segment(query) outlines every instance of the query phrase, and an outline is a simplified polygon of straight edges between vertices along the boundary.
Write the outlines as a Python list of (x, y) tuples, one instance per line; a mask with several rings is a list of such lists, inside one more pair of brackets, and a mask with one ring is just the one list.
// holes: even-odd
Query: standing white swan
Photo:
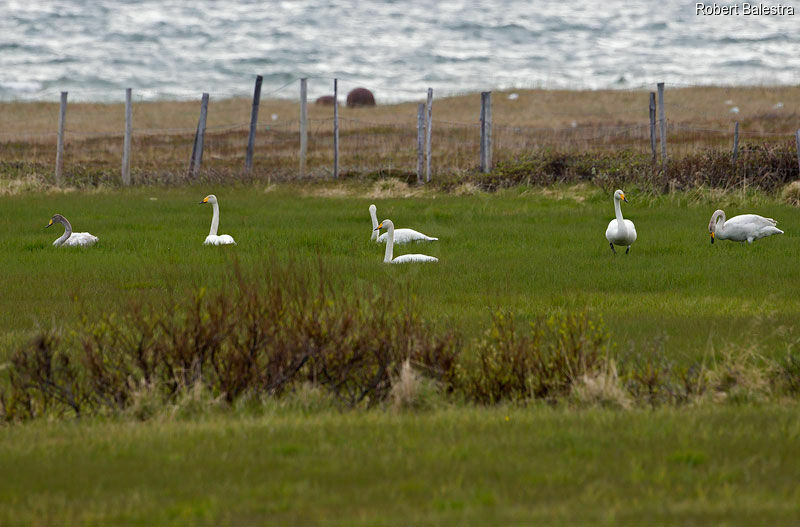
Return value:
[[(394, 242), (398, 244), (403, 244), (418, 241), (437, 241), (438, 238), (428, 236), (415, 230), (406, 228), (395, 229), (395, 237)], [(386, 243), (387, 237), (387, 233), (379, 234), (379, 230), (376, 212), (376, 206), (372, 203), (369, 208), (372, 224), (372, 229), (371, 240), (380, 243)]]
[(711, 237), (711, 243), (713, 244), (716, 238), (723, 240), (728, 240), (752, 243), (754, 240), (775, 234), (783, 234), (783, 231), (776, 227), (777, 222), (771, 218), (767, 218), (753, 214), (737, 215), (726, 221), (725, 213), (721, 210), (716, 210), (712, 216), (709, 225), (709, 230)]
[(438, 262), (438, 258), (426, 255), (418, 254), (405, 254), (393, 259), (393, 250), (395, 229), (392, 221), (387, 219), (386, 219), (374, 229), (376, 231), (385, 226), (387, 230), (387, 239), (385, 252), (384, 263), (391, 263), (395, 264), (399, 263), (422, 262)]
[(616, 219), (610, 221), (605, 234), (608, 241), (609, 241), (612, 252), (616, 253), (613, 245), (627, 246), (626, 254), (628, 254), (630, 247), (637, 239), (637, 234), (633, 222), (629, 220), (623, 219), (621, 211), (620, 200), (628, 202), (622, 190), (616, 190), (614, 194), (614, 202)]
[(64, 234), (53, 242), (53, 246), (65, 246), (69, 247), (76, 246), (88, 246), (92, 245), (98, 241), (97, 237), (87, 232), (73, 233), (71, 224), (67, 219), (60, 214), (56, 214), (51, 217), (46, 228), (48, 228), (56, 222), (61, 223), (65, 228)]
[(210, 231), (204, 242), (205, 245), (222, 245), (237, 244), (231, 236), (226, 234), (222, 235), (217, 235), (219, 220), (219, 210), (218, 201), (215, 195), (212, 194), (205, 197), (199, 204), (210, 203), (213, 208), (213, 213)]

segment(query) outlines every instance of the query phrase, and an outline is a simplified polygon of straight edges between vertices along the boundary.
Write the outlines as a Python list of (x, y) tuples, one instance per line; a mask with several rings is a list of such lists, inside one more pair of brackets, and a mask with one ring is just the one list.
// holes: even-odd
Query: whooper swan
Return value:
[(438, 262), (438, 258), (420, 254), (405, 254), (393, 259), (393, 250), (395, 229), (392, 221), (387, 219), (386, 219), (374, 229), (376, 231), (384, 227), (387, 229), (387, 239), (385, 252), (384, 263), (390, 263), (395, 264), (399, 263), (422, 262)]
[[(398, 244), (403, 244), (418, 241), (437, 241), (438, 238), (428, 236), (415, 230), (406, 228), (395, 229), (395, 237), (394, 242)], [(376, 206), (372, 203), (369, 208), (372, 224), (372, 229), (371, 240), (380, 243), (386, 243), (387, 237), (387, 233), (379, 234), (379, 230), (376, 212)]]
[(621, 211), (620, 200), (628, 202), (622, 190), (616, 190), (614, 194), (614, 203), (616, 219), (610, 221), (605, 235), (610, 244), (612, 252), (616, 253), (613, 245), (627, 246), (626, 254), (628, 254), (630, 247), (637, 239), (637, 234), (633, 222), (629, 220), (623, 219)]
[(205, 245), (224, 245), (237, 244), (231, 236), (226, 234), (222, 235), (217, 235), (219, 220), (219, 210), (218, 201), (215, 195), (212, 194), (205, 197), (199, 204), (210, 203), (213, 208), (213, 213), (210, 231), (204, 242)]
[(716, 210), (712, 216), (709, 225), (709, 230), (711, 237), (711, 243), (713, 244), (716, 238), (723, 240), (728, 240), (752, 243), (754, 240), (775, 234), (783, 234), (783, 231), (776, 227), (776, 221), (771, 218), (767, 218), (753, 214), (737, 215), (726, 221), (725, 213), (721, 210)]
[(61, 223), (65, 228), (64, 234), (53, 242), (53, 246), (65, 246), (69, 247), (80, 246), (90, 246), (94, 244), (98, 241), (97, 237), (87, 232), (73, 233), (72, 227), (69, 221), (60, 214), (54, 214), (48, 222), (47, 229), (56, 222)]

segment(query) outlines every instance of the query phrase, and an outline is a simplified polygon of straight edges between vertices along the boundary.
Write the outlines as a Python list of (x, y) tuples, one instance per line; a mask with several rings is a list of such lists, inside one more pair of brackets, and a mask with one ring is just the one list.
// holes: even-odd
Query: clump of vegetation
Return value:
[(508, 313), (499, 313), (494, 315), (491, 326), (475, 347), (475, 352), (466, 356), (460, 365), (459, 387), (468, 399), (481, 403), (490, 404), (502, 401), (519, 401), (536, 398), (553, 400), (568, 394), (577, 381), (583, 376), (600, 370), (608, 355), (609, 336), (601, 326), (589, 319), (586, 313), (570, 314), (532, 323), (525, 331), (518, 328), (512, 315)]
[(735, 163), (729, 151), (716, 148), (706, 148), (670, 158), (666, 168), (652, 162), (651, 157), (638, 151), (623, 149), (608, 151), (561, 151), (550, 149), (535, 150), (515, 159), (500, 162), (489, 174), (476, 174), (469, 177), (482, 188), (490, 191), (517, 185), (531, 185), (544, 186), (560, 183), (590, 182), (607, 191), (633, 184), (646, 191), (660, 193), (699, 188), (755, 188), (770, 192), (776, 192), (792, 181), (800, 177), (795, 150), (790, 143), (775, 145), (742, 145)]
[(2, 396), (5, 419), (23, 419), (52, 414), (132, 413), (143, 418), (153, 414), (158, 405), (186, 406), (181, 401), (198, 400), (197, 393), (230, 404), (243, 397), (279, 397), (306, 381), (322, 387), (344, 407), (369, 406), (387, 399), (392, 390), (392, 378), (400, 373), (403, 360), (422, 365), (430, 379), (451, 379), (458, 339), (449, 331), (434, 333), (411, 310), (399, 311), (378, 293), (340, 297), (325, 280), (316, 282), (294, 270), (283, 270), (261, 279), (239, 277), (234, 288), (213, 294), (201, 289), (191, 299), (168, 306), (134, 306), (124, 315), (109, 314), (94, 322), (85, 316), (83, 327), (73, 335), (62, 335), (56, 330), (49, 331), (11, 355), (9, 384)]
[(785, 202), (795, 207), (800, 206), (800, 180), (789, 183), (781, 190), (781, 199)]

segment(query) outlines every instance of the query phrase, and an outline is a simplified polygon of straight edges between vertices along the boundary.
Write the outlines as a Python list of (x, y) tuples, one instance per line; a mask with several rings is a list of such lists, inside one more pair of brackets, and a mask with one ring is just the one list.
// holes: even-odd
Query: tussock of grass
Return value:
[(795, 207), (800, 206), (800, 180), (797, 180), (790, 183), (783, 187), (780, 194), (782, 200), (787, 203)]
[(608, 359), (601, 370), (582, 375), (572, 387), (571, 400), (582, 406), (599, 406), (626, 409), (632, 408), (633, 402), (632, 397), (625, 389), (618, 375), (616, 363), (613, 359)]

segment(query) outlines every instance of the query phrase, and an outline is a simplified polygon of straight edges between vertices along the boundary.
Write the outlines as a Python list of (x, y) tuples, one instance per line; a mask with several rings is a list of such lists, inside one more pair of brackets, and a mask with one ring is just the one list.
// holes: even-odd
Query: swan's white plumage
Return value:
[(229, 235), (208, 235), (204, 241), (204, 245), (223, 245), (236, 244), (233, 238)]
[[(394, 243), (399, 244), (403, 244), (420, 241), (438, 241), (438, 238), (428, 236), (415, 230), (407, 228), (399, 228), (394, 230)], [(376, 207), (373, 203), (369, 208), (372, 224), (372, 229), (371, 240), (380, 243), (386, 243), (387, 239), (387, 233), (378, 234), (378, 224), (376, 212)]]
[(753, 214), (738, 215), (726, 220), (724, 211), (720, 210), (716, 210), (712, 215), (709, 225), (709, 231), (711, 235), (711, 240), (713, 244), (715, 238), (723, 240), (728, 240), (751, 243), (755, 240), (775, 234), (783, 234), (783, 231), (776, 227), (777, 222), (771, 218), (767, 218)]
[(210, 203), (213, 209), (212, 221), (209, 235), (205, 238), (204, 245), (226, 245), (237, 244), (230, 235), (217, 235), (219, 220), (219, 208), (218, 201), (215, 195), (212, 194), (205, 197), (201, 202), (201, 204)]
[(61, 246), (88, 246), (92, 245), (98, 241), (97, 237), (87, 232), (74, 233), (74, 231), (70, 236)]
[(385, 252), (384, 263), (390, 263), (395, 264), (402, 263), (425, 262), (438, 262), (438, 258), (421, 254), (409, 254), (398, 256), (397, 258), (393, 258), (393, 250), (395, 229), (392, 221), (387, 219), (380, 224), (376, 226), (376, 231), (384, 226), (387, 230), (387, 239)]
[(621, 200), (627, 202), (623, 190), (616, 190), (614, 194), (615, 218), (609, 222), (605, 235), (610, 244), (613, 252), (613, 245), (626, 246), (626, 253), (629, 251), (630, 247), (637, 239), (637, 234), (633, 222), (622, 217), (620, 202)]
[(94, 245), (98, 240), (99, 238), (87, 232), (76, 233), (72, 231), (72, 227), (70, 223), (66, 218), (59, 214), (55, 214), (50, 220), (47, 226), (48, 227), (52, 226), (55, 222), (61, 223), (65, 228), (64, 234), (53, 242), (53, 246), (77, 247), (79, 246), (84, 247)]

